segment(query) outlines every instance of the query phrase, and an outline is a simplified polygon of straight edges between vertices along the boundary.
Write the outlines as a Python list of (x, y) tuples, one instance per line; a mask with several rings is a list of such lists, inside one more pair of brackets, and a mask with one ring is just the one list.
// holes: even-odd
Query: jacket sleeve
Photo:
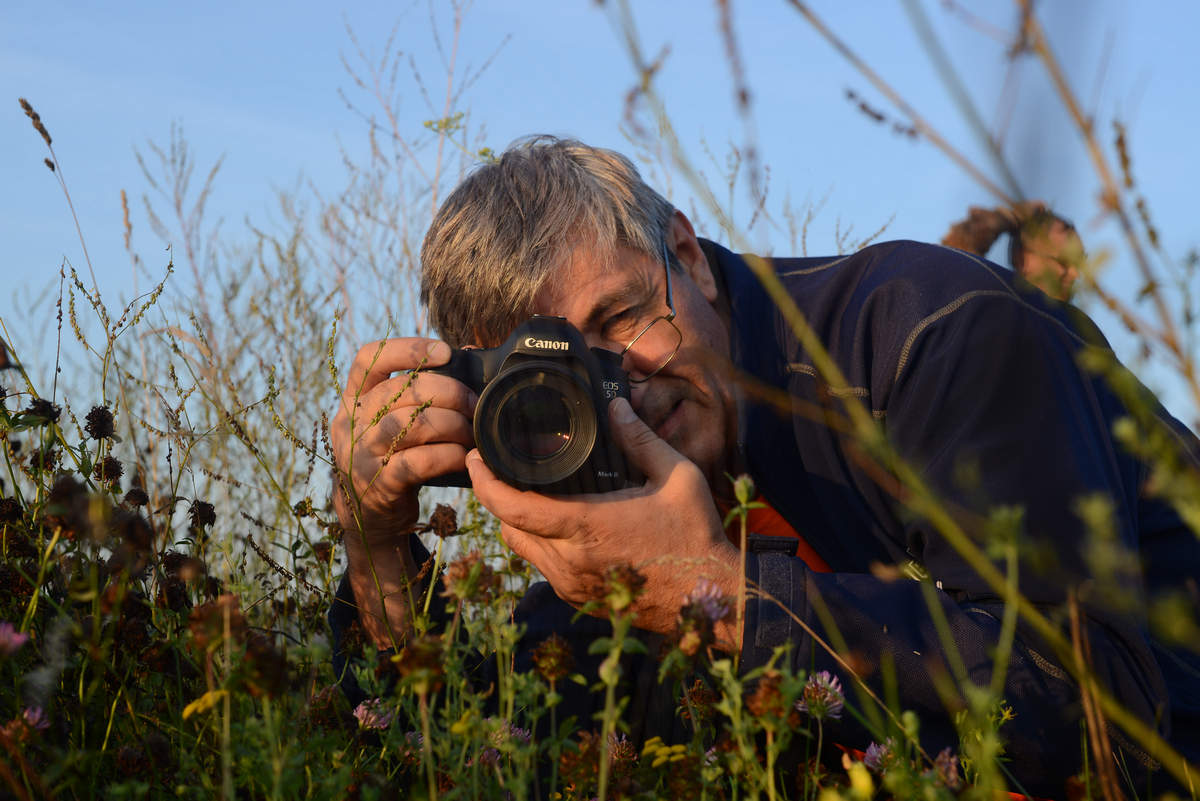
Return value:
[[(1023, 508), (1018, 584), (1023, 594), (1046, 614), (1062, 621), (1069, 588), (1077, 588), (1083, 601), (1095, 672), (1119, 700), (1152, 726), (1167, 719), (1168, 694), (1147, 638), (1144, 611), (1145, 586), (1137, 564), (1139, 537), (1138, 505), (1144, 469), (1114, 443), (1110, 427), (1123, 410), (1101, 381), (1083, 373), (1076, 360), (1083, 342), (1057, 311), (1014, 294), (981, 292), (914, 329), (884, 397), (872, 398), (875, 407), (885, 409), (885, 429), (895, 450), (944, 500), (976, 544), (996, 558), (984, 517), (998, 507)], [(758, 602), (748, 616), (745, 645), (747, 664), (764, 662), (773, 647), (788, 641), (799, 667), (846, 672), (810, 637), (809, 630), (831, 643), (842, 637), (854, 663), (878, 686), (881, 659), (894, 663), (902, 707), (919, 713), (923, 740), (940, 747), (957, 743), (947, 706), (935, 688), (936, 678), (949, 673), (946, 652), (922, 585), (907, 579), (887, 581), (868, 574), (812, 573), (799, 560), (763, 555), (755, 560), (749, 577), (781, 604)], [(1049, 649), (1022, 624), (1005, 674), (1004, 697), (1016, 716), (1001, 729), (1012, 764), (1030, 792), (1062, 795), (1064, 779), (1080, 770), (1080, 706), (1077, 688)], [(948, 622), (952, 645), (973, 682), (989, 682), (1004, 604), (929, 522), (899, 508), (904, 548), (935, 582), (934, 601)], [(1080, 518), (1078, 502), (1085, 498), (1107, 498), (1112, 504), (1110, 539), (1097, 544)], [(1153, 761), (1114, 730), (1111, 736), (1131, 764), (1153, 769)], [(1101, 560), (1103, 548), (1127, 561), (1109, 571)]]

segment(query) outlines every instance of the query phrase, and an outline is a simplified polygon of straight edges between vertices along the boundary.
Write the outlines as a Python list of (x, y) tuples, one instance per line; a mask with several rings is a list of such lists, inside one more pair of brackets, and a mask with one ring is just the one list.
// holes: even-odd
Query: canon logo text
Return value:
[(524, 341), (525, 347), (554, 350), (569, 350), (569, 343), (565, 341), (536, 339), (532, 337), (527, 337)]

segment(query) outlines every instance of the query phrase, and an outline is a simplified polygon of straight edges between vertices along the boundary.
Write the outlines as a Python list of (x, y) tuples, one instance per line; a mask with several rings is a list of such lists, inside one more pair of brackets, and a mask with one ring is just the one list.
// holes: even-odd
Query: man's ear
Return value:
[(676, 209), (673, 213), (668, 233), (669, 240), (668, 244), (683, 267), (684, 271), (700, 290), (709, 303), (714, 303), (718, 296), (716, 281), (704, 252), (700, 246), (690, 220), (680, 211)]

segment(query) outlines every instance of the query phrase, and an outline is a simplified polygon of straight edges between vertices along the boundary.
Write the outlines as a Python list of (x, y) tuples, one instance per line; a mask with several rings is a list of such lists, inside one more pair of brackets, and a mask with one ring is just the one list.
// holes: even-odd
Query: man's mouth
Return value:
[(663, 414), (653, 423), (650, 426), (660, 438), (666, 440), (676, 427), (678, 419), (678, 413), (683, 403), (683, 399), (679, 399)]

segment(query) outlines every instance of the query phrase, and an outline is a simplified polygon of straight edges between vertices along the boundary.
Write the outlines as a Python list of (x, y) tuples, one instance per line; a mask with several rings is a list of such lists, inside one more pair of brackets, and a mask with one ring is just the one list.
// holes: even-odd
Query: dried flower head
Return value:
[(135, 507), (139, 507), (145, 505), (149, 502), (149, 497), (146, 491), (141, 487), (134, 486), (130, 488), (126, 493), (123, 499), (124, 503)]
[(198, 530), (213, 525), (216, 520), (215, 510), (212, 504), (198, 499), (192, 501), (188, 509), (188, 513), (191, 529)]
[(462, 601), (471, 600), (482, 603), (486, 603), (493, 599), (494, 593), (501, 589), (500, 576), (484, 561), (481, 552), (474, 550), (469, 553), (449, 563), (443, 576), (444, 591), (441, 596)]
[(99, 440), (112, 437), (114, 433), (114, 420), (111, 410), (106, 406), (94, 406), (85, 417), (85, 434), (94, 439)]
[(113, 514), (111, 522), (111, 530), (118, 540), (139, 553), (147, 553), (153, 548), (154, 532), (146, 518), (139, 512), (122, 509), (116, 509)]
[(459, 533), (458, 528), (456, 511), (451, 506), (444, 504), (438, 504), (429, 519), (429, 527), (438, 537), (443, 539), (455, 536)]
[(30, 453), (29, 458), (30, 467), (35, 471), (46, 472), (54, 470), (57, 466), (59, 461), (59, 451), (51, 445), (44, 448), (36, 448)]
[(630, 565), (619, 565), (609, 569), (605, 576), (604, 596), (606, 604), (611, 611), (620, 613), (627, 610), (642, 593), (646, 583), (646, 579), (643, 575)]
[(116, 752), (115, 761), (117, 769), (121, 774), (127, 777), (140, 777), (150, 770), (151, 764), (145, 751), (138, 747), (130, 745), (123, 745)]
[(811, 675), (805, 685), (800, 699), (796, 701), (796, 709), (807, 713), (818, 720), (822, 720), (826, 718), (839, 719), (844, 711), (844, 697), (840, 680), (828, 671), (821, 671)]
[(718, 694), (697, 678), (690, 687), (684, 689), (680, 699), (679, 708), (679, 714), (685, 720), (694, 720), (699, 724), (714, 717), (716, 703), (720, 700)]
[(123, 465), (121, 461), (111, 456), (106, 456), (100, 461), (96, 463), (93, 472), (93, 476), (98, 482), (105, 483), (114, 486), (118, 483), (123, 474)]
[(34, 398), (22, 413), (29, 422), (53, 423), (57, 422), (61, 413), (61, 408), (57, 405), (48, 400), (41, 398)]
[(293, 505), (293, 513), (296, 517), (301, 518), (313, 516), (315, 511), (311, 497), (306, 497)]
[(7, 656), (14, 654), (29, 640), (29, 635), (21, 633), (9, 621), (0, 621), (0, 654)]
[[(5, 597), (20, 601), (24, 601), (32, 595), (33, 587), (15, 566), (5, 563), (0, 563), (0, 597)], [(36, 574), (36, 570), (27, 570), (26, 574)]]
[(199, 578), (207, 573), (206, 567), (200, 559), (174, 551), (165, 551), (161, 557), (161, 563), (163, 570), (169, 577), (176, 578), (182, 581), (190, 581)]
[(230, 636), (236, 640), (241, 638), (246, 628), (245, 620), (240, 610), (238, 596), (231, 594), (224, 594), (214, 600), (193, 609), (189, 618), (189, 628), (194, 646), (202, 651), (223, 641), (227, 624)]
[(562, 636), (554, 633), (540, 643), (535, 649), (533, 655), (534, 666), (539, 675), (547, 681), (553, 683), (567, 676), (574, 667), (574, 659), (568, 643)]
[(393, 710), (384, 707), (382, 700), (378, 698), (373, 698), (362, 702), (355, 709), (353, 713), (358, 722), (360, 728), (371, 730), (382, 730), (388, 728), (396, 718)]
[(333, 544), (328, 540), (322, 540), (313, 544), (312, 547), (314, 556), (319, 562), (326, 563), (330, 561), (333, 551)]
[(595, 785), (599, 766), (600, 748), (600, 738), (595, 732), (583, 731), (578, 734), (579, 739), (575, 748), (564, 750), (560, 757), (560, 774), (568, 787), (574, 790), (573, 798), (590, 798), (586, 791)]
[(276, 645), (271, 637), (258, 632), (249, 632), (246, 637), (246, 648), (243, 659), (245, 686), (253, 696), (261, 696), (278, 697), (288, 686), (288, 673), (286, 655), (283, 650)]
[[(305, 715), (308, 722), (316, 728), (329, 729), (339, 729), (346, 720), (349, 711), (344, 694), (338, 684), (330, 684), (315, 693), (310, 697)], [(360, 718), (359, 725), (363, 724)]]
[(399, 653), (391, 658), (397, 671), (419, 696), (435, 692), (442, 686), (444, 674), (443, 653), (443, 644), (440, 637), (428, 634), (421, 637), (410, 640)]
[(0, 524), (16, 522), (21, 518), (23, 509), (20, 504), (15, 498), (9, 497), (0, 498)]
[(59, 528), (68, 539), (74, 539), (85, 535), (91, 531), (91, 521), (89, 513), (89, 500), (85, 486), (71, 474), (65, 474), (58, 477), (52, 486), (47, 498), (45, 524), (52, 529)]
[(747, 697), (746, 702), (747, 709), (756, 717), (765, 720), (778, 720), (784, 718), (788, 713), (785, 704), (782, 689), (782, 676), (779, 671), (772, 669), (765, 672), (759, 680), (753, 692)]

